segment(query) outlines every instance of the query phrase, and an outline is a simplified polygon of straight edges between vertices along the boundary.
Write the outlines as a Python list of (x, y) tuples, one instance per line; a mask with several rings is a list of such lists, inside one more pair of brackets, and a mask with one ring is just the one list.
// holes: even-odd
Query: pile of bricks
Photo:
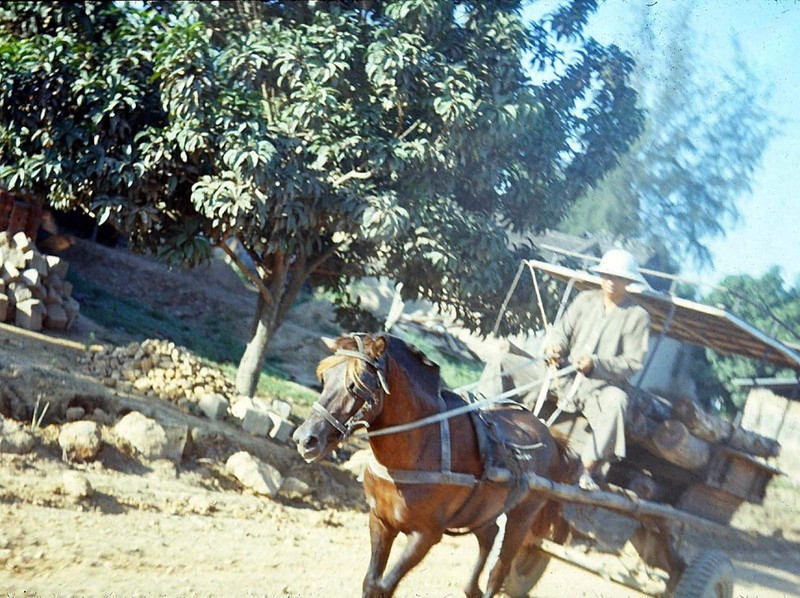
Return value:
[(177, 402), (187, 401), (197, 403), (204, 395), (217, 394), (229, 396), (235, 393), (234, 385), (217, 369), (206, 365), (186, 348), (176, 346), (174, 342), (155, 339), (148, 339), (139, 343), (133, 342), (128, 345), (111, 349), (103, 347), (86, 355), (84, 362), (108, 387), (133, 388), (142, 392), (152, 393), (162, 399)]
[(69, 263), (59, 257), (40, 253), (26, 233), (21, 231), (12, 236), (4, 230), (0, 235), (0, 321), (13, 323), (22, 328), (33, 331), (39, 331), (44, 328), (55, 330), (67, 330), (76, 322), (79, 315), (79, 304), (72, 296), (72, 284), (65, 280)]

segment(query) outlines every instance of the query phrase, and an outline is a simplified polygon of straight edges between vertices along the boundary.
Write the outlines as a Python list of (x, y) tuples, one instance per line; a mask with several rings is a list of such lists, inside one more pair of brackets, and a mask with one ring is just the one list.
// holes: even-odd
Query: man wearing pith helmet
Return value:
[(627, 286), (633, 283), (647, 286), (633, 255), (623, 249), (613, 249), (604, 254), (599, 264), (590, 269), (601, 276), (601, 289), (597, 291), (585, 291), (579, 294), (565, 312), (563, 318), (555, 324), (547, 340), (544, 356), (551, 365), (564, 365), (564, 361), (570, 362), (583, 377), (573, 395), (559, 399), (559, 408), (568, 413), (579, 411), (588, 419), (592, 434), (581, 454), (582, 470), (579, 482), (582, 488), (591, 489), (596, 487), (595, 479), (600, 473), (602, 465), (614, 457), (623, 458), (626, 452), (624, 426), (628, 402), (628, 395), (622, 388), (629, 378), (641, 369), (648, 346), (650, 322), (648, 313), (628, 296)]

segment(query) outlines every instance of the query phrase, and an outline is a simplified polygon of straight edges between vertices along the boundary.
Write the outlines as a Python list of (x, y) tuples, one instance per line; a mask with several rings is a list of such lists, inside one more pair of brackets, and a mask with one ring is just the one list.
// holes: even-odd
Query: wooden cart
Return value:
[[(512, 598), (527, 596), (552, 556), (563, 559), (647, 594), (680, 598), (732, 597), (732, 567), (729, 557), (717, 549), (698, 549), (686, 541), (690, 530), (701, 529), (718, 533), (730, 532), (725, 526), (742, 502), (762, 504), (769, 481), (781, 472), (770, 462), (781, 449), (776, 441), (745, 430), (724, 419), (707, 413), (687, 398), (668, 400), (633, 385), (629, 388), (631, 399), (626, 430), (628, 456), (608, 470), (608, 491), (589, 492), (545, 479), (531, 480), (531, 484), (563, 504), (562, 516), (548, 539), (527, 544), (515, 561), (505, 589)], [(657, 362), (658, 348), (665, 337), (768, 362), (800, 372), (800, 354), (727, 311), (650, 290), (633, 290), (630, 296), (649, 312), (654, 333), (642, 375)], [(600, 278), (585, 272), (533, 260), (520, 266), (529, 269), (538, 290), (537, 272), (568, 284), (562, 307), (573, 289), (599, 288)], [(552, 433), (579, 447), (589, 431), (581, 415), (560, 415), (551, 426)], [(555, 406), (548, 401), (539, 415), (547, 422)]]

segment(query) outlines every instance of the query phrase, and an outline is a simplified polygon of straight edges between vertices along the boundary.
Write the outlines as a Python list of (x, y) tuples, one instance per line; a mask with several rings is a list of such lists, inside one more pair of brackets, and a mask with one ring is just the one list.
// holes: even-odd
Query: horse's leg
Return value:
[(379, 583), (387, 563), (393, 543), (397, 535), (397, 530), (388, 526), (376, 516), (374, 512), (370, 510), (369, 517), (369, 524), (371, 547), (370, 561), (366, 575), (363, 582), (362, 593), (364, 598), (370, 598), (375, 595), (381, 597)]
[(403, 577), (424, 558), (432, 546), (441, 540), (442, 532), (435, 533), (431, 532), (415, 531), (408, 534), (408, 542), (399, 560), (379, 584), (383, 592), (374, 594), (375, 598), (391, 598), (398, 584)]
[(465, 589), (466, 598), (480, 598), (481, 594), (478, 585), (479, 577), (482, 572), (492, 548), (499, 529), (495, 521), (479, 529), (474, 532), (479, 544), (479, 555), (470, 579)]
[(536, 516), (547, 501), (543, 499), (536, 499), (533, 503), (526, 501), (518, 505), (508, 512), (504, 536), (498, 560), (490, 573), (484, 598), (491, 598), (499, 592), (510, 570), (511, 565)]

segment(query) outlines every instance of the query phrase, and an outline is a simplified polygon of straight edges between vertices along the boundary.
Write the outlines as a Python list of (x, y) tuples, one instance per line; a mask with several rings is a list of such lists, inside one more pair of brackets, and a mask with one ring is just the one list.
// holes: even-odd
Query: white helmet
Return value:
[(637, 259), (629, 252), (622, 249), (611, 249), (604, 254), (599, 264), (590, 268), (592, 272), (614, 276), (647, 285), (645, 280), (639, 271)]

